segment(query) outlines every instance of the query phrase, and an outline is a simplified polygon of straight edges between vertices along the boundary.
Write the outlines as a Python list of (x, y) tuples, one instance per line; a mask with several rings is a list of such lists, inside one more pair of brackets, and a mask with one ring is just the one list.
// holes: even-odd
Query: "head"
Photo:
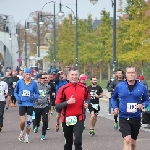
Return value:
[(134, 82), (136, 79), (137, 75), (135, 67), (131, 66), (130, 66), (126, 68), (126, 78), (128, 82)]
[(54, 79), (53, 74), (49, 74), (49, 79), (50, 81)]
[(44, 72), (40, 69), (38, 73), (41, 74)]
[(97, 78), (95, 77), (91, 77), (91, 83), (93, 86), (97, 85)]
[(10, 77), (11, 72), (8, 70), (6, 72), (6, 77)]
[(39, 79), (40, 77), (40, 83), (43, 84), (45, 83), (45, 75), (44, 74), (40, 74)]
[(12, 71), (12, 76), (15, 77), (17, 76), (17, 71), (15, 70)]
[(140, 82), (141, 81), (145, 80), (144, 76), (142, 75), (140, 75), (139, 78)]
[(44, 77), (44, 83), (49, 83), (49, 75), (47, 73), (43, 73), (42, 76), (43, 79)]
[(23, 70), (20, 70), (19, 73), (19, 75), (22, 75), (23, 74)]
[(73, 84), (76, 84), (78, 82), (79, 74), (78, 70), (77, 69), (73, 69), (73, 68), (69, 71), (68, 76), (69, 81)]
[(79, 78), (79, 82), (84, 83), (86, 83), (87, 77), (85, 74), (81, 74)]
[(59, 77), (61, 81), (62, 80), (64, 79), (64, 72), (63, 71), (59, 71), (60, 75)]
[(31, 69), (30, 68), (26, 68), (24, 71), (24, 79), (26, 80), (30, 80), (31, 78)]
[(116, 75), (117, 79), (122, 80), (123, 78), (123, 71), (120, 69), (118, 69), (116, 73)]

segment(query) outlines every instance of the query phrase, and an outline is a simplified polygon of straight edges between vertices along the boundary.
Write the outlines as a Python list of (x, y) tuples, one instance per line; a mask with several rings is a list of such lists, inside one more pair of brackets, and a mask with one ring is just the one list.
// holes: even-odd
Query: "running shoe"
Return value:
[(22, 134), (20, 134), (18, 140), (20, 141), (24, 141), (24, 135)]
[(86, 127), (84, 123), (84, 125), (84, 130)]
[(25, 143), (29, 143), (29, 138), (26, 136), (25, 135), (24, 141)]
[(55, 129), (57, 133), (59, 130), (59, 124), (56, 124), (56, 125)]
[(41, 140), (46, 140), (46, 139), (45, 135), (42, 135), (41, 138)]
[(34, 133), (37, 133), (38, 132), (38, 128), (36, 126), (34, 129)]
[(50, 130), (49, 126), (46, 130)]
[(117, 130), (118, 130), (118, 122), (114, 122), (114, 129)]
[(89, 133), (91, 136), (95, 135), (94, 129), (90, 129)]
[(9, 110), (7, 106), (6, 110), (8, 113)]

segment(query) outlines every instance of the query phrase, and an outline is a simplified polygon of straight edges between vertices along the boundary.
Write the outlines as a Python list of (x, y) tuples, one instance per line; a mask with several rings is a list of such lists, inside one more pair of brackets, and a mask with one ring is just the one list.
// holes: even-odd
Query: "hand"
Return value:
[(76, 99), (72, 97), (74, 96), (72, 95), (67, 102), (69, 104), (74, 104), (76, 101)]
[(55, 93), (52, 93), (52, 96), (55, 96)]
[(35, 99), (33, 95), (31, 98), (30, 96), (30, 102), (33, 103), (35, 102)]
[(143, 109), (143, 105), (142, 104), (138, 104), (137, 107), (138, 108), (142, 110)]
[(88, 103), (84, 103), (84, 108), (87, 109), (88, 107)]
[(19, 104), (22, 104), (22, 101), (21, 100), (17, 100), (18, 105)]
[(118, 115), (119, 113), (119, 109), (117, 108), (115, 108), (113, 112), (115, 114), (113, 115)]
[(95, 96), (96, 98), (100, 98), (100, 95), (99, 97), (96, 93)]

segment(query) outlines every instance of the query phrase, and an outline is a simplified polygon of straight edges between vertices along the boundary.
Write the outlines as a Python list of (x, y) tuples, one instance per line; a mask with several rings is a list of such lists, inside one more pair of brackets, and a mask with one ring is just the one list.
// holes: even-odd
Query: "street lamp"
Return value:
[(54, 24), (53, 23), (54, 29), (54, 44), (53, 57), (53, 68), (56, 69), (56, 20), (55, 7), (55, 1), (49, 1), (51, 2), (47, 2), (42, 8), (43, 11), (43, 9), (47, 4), (52, 3), (54, 4), (54, 14), (52, 15), (41, 15), (41, 24), (42, 22), (42, 16), (53, 16)]
[[(76, 17), (75, 15), (76, 23), (76, 54), (75, 59), (76, 65), (76, 69), (79, 69), (78, 62), (78, 16), (77, 11), (78, 13), (77, 7), (78, 9), (77, 4), (77, 0), (76, 1)], [(61, 6), (62, 6), (60, 1), (60, 10), (58, 14), (59, 15), (60, 14), (59, 18), (60, 17), (63, 18), (61, 17), (65, 15), (62, 14), (64, 14), (61, 10)], [(68, 8), (72, 10), (72, 9), (66, 6)], [(74, 13), (73, 10), (72, 12)]]
[(99, 1), (97, 0), (90, 0), (90, 1), (93, 5), (97, 3)]
[[(112, 64), (113, 70), (113, 74), (115, 74), (116, 68), (116, 0), (110, 0), (112, 1), (113, 13), (113, 60)], [(90, 0), (90, 2), (93, 4), (95, 4), (99, 1), (97, 0)]]

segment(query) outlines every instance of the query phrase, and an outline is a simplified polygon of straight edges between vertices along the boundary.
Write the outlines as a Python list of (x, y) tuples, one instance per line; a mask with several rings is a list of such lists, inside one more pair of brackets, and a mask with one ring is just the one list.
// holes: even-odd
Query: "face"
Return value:
[(41, 77), (40, 80), (41, 83), (45, 83), (45, 75), (42, 75), (42, 79)]
[(21, 71), (20, 69), (19, 74), (22, 75), (23, 73), (22, 69)]
[(13, 71), (12, 74), (13, 76), (17, 76), (17, 71)]
[(39, 74), (42, 74), (42, 70), (39, 70)]
[(97, 85), (97, 79), (96, 78), (92, 78), (91, 82), (93, 86), (94, 85)]
[(52, 80), (53, 80), (53, 75), (49, 75), (49, 79)]
[(31, 74), (29, 73), (24, 73), (24, 76), (25, 80), (30, 80), (31, 78)]
[(61, 72), (59, 77), (61, 77), (59, 78), (63, 80), (64, 76), (64, 73), (62, 72)]
[(44, 82), (47, 83), (49, 82), (49, 75), (42, 75), (43, 79), (44, 77)]
[(137, 76), (135, 69), (136, 68), (127, 68), (126, 71), (126, 77), (127, 81), (131, 81), (129, 82), (135, 81), (135, 80)]
[(122, 71), (117, 71), (116, 75), (119, 79), (123, 77)]
[(85, 80), (80, 80), (81, 83), (86, 83)]
[(6, 77), (9, 77), (11, 72), (9, 71), (6, 72)]
[(68, 75), (68, 78), (71, 83), (73, 83), (73, 84), (78, 82), (79, 75), (77, 70), (73, 71), (74, 70), (71, 70)]

